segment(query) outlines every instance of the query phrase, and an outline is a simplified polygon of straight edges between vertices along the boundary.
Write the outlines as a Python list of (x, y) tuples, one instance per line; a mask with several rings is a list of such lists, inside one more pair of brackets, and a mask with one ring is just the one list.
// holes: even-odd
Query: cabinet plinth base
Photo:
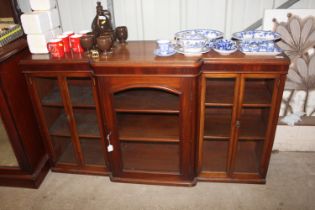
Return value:
[(197, 179), (190, 180), (192, 181), (184, 180), (178, 177), (170, 176), (167, 178), (160, 179), (148, 178), (147, 179), (142, 177), (114, 177), (110, 175), (110, 180), (114, 182), (120, 182), (127, 183), (140, 184), (157, 185), (176, 186), (181, 186), (192, 187), (196, 185), (197, 181)]
[(213, 177), (203, 177), (199, 176), (198, 178), (197, 176), (197, 181), (208, 182), (216, 182), (233, 183), (238, 183), (255, 184), (264, 184), (266, 183), (266, 179), (262, 178), (258, 179), (253, 179), (249, 178), (247, 179), (231, 178), (227, 177), (223, 178)]
[(99, 168), (98, 169), (86, 167), (82, 167), (80, 168), (72, 166), (64, 167), (65, 166), (60, 167), (56, 166), (51, 169), (53, 172), (64, 173), (78, 174), (93, 175), (106, 176), (110, 175), (110, 172), (105, 169)]
[(28, 174), (24, 172), (23, 173), (14, 175), (10, 174), (0, 174), (0, 186), (18, 187), (33, 188), (37, 189), (40, 185), (46, 176), (50, 168), (50, 164), (48, 160), (48, 156), (46, 154), (42, 159), (38, 165), (38, 166), (33, 174)]

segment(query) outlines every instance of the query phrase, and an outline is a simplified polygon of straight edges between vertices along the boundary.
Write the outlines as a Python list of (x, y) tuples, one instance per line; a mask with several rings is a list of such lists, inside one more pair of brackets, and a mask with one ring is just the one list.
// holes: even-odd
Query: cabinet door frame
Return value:
[[(203, 73), (200, 78), (200, 95), (199, 114), (200, 118), (199, 125), (199, 129), (197, 157), (197, 172), (199, 180), (230, 180), (228, 181), (237, 180), (239, 181), (244, 180), (249, 180), (256, 182), (255, 180), (264, 180), (268, 169), (275, 132), (278, 117), (276, 113), (279, 113), (281, 98), (279, 95), (283, 90), (286, 76), (281, 74), (253, 73), (234, 73), (236, 74), (228, 73)], [(203, 142), (205, 117), (206, 78), (216, 78), (220, 79), (229, 78), (235, 78), (235, 85), (233, 109), (231, 127), (231, 136), (228, 154), (227, 173), (207, 172), (202, 171)], [(244, 97), (245, 79), (275, 79), (272, 94), (270, 112), (268, 118), (268, 125), (265, 133), (265, 137), (261, 157), (259, 164), (259, 169), (257, 173), (234, 172), (237, 145), (239, 141), (239, 128), (237, 128), (236, 122), (240, 120), (240, 116), (242, 109), (242, 105)]]
[[(196, 88), (196, 84), (195, 79), (178, 77), (160, 76), (150, 76), (148, 77), (144, 75), (139, 76), (135, 75), (118, 75), (98, 77), (99, 88), (101, 91), (101, 100), (103, 104), (107, 125), (107, 132), (111, 132), (111, 143), (114, 147), (114, 151), (109, 153), (112, 171), (112, 180), (138, 182), (154, 183), (155, 181), (147, 181), (151, 179), (156, 180), (159, 184), (164, 182), (169, 184), (173, 182), (178, 184), (180, 178), (182, 182), (190, 180), (190, 185), (195, 176), (194, 173), (194, 126), (187, 126), (187, 123), (184, 123), (184, 119), (190, 119), (194, 120), (194, 113), (195, 105), (193, 105), (196, 100), (194, 94), (195, 91), (190, 90)], [(168, 173), (167, 174), (143, 172), (124, 172), (123, 170), (121, 152), (118, 131), (116, 116), (113, 104), (114, 101), (113, 94), (125, 90), (133, 89), (135, 88), (150, 88), (163, 90), (167, 92), (172, 92), (177, 94), (180, 98), (180, 111), (179, 115), (180, 121), (180, 174), (176, 174), (172, 175)]]
[(272, 96), (270, 104), (270, 109), (267, 126), (265, 133), (264, 143), (257, 173), (235, 172), (235, 167), (236, 153), (237, 145), (239, 141), (239, 128), (235, 129), (233, 145), (232, 147), (234, 148), (232, 154), (231, 172), (230, 176), (234, 179), (247, 179), (251, 180), (258, 179), (264, 179), (266, 175), (268, 164), (270, 158), (273, 141), (275, 129), (277, 122), (278, 116), (275, 114), (279, 111), (278, 107), (279, 105), (278, 94), (281, 89), (281, 85), (284, 83), (283, 78), (281, 78), (280, 74), (248, 73), (248, 74), (244, 73), (240, 75), (239, 98), (237, 106), (236, 121), (240, 121), (242, 125), (241, 118), (241, 113), (243, 108), (242, 106), (244, 98), (245, 92), (245, 87), (246, 79), (274, 79), (274, 84), (272, 92)]
[[(227, 178), (231, 174), (231, 170), (233, 151), (234, 138), (236, 118), (238, 99), (237, 95), (239, 94), (240, 75), (235, 73), (228, 73), (230, 74), (224, 73), (220, 74), (216, 73), (217, 74), (207, 73), (203, 73), (200, 77), (200, 86), (199, 115), (199, 131), (197, 153), (197, 174), (200, 179), (217, 178)], [(229, 146), (227, 153), (226, 172), (218, 172), (202, 171), (203, 163), (203, 153), (204, 131), (205, 122), (206, 96), (206, 80), (211, 78), (218, 79), (235, 79), (233, 102), (231, 121), (230, 135)]]
[[(104, 155), (104, 167), (106, 167), (105, 171), (97, 168), (100, 167), (93, 167), (85, 164), (82, 150), (80, 144), (80, 140), (79, 136), (77, 132), (77, 127), (71, 102), (71, 98), (68, 85), (67, 78), (91, 78), (91, 87), (94, 101), (96, 106), (95, 110), (97, 115), (101, 116), (100, 111), (98, 95), (96, 88), (96, 84), (95, 79), (89, 72), (82, 72), (78, 73), (74, 72), (46, 72), (44, 73), (27, 73), (26, 75), (29, 89), (32, 100), (35, 107), (37, 111), (36, 116), (41, 128), (41, 132), (45, 140), (44, 142), (46, 149), (49, 153), (54, 170), (59, 171), (65, 171), (69, 170), (75, 172), (80, 172), (78, 167), (88, 171), (87, 173), (107, 175), (109, 174), (108, 159), (108, 154), (104, 151), (105, 145), (104, 138), (105, 134), (103, 128), (102, 117), (98, 117), (97, 118), (97, 123), (99, 128), (100, 134), (100, 145), (102, 148)], [(63, 107), (66, 114), (69, 127), (71, 141), (72, 141), (76, 164), (58, 163), (57, 165), (55, 153), (53, 148), (51, 136), (46, 125), (44, 114), (38, 93), (37, 94), (36, 88), (33, 81), (34, 78), (39, 78), (41, 77), (46, 77), (55, 78), (57, 82), (59, 88), (60, 94), (62, 101)]]

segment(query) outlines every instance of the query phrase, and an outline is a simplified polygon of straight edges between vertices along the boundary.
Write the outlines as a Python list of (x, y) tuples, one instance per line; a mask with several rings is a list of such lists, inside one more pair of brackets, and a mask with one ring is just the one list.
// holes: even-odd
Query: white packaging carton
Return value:
[(31, 34), (27, 35), (27, 40), (29, 48), (31, 53), (35, 54), (39, 54), (48, 53), (47, 46), (48, 41), (53, 38), (62, 33), (60, 27), (58, 27), (54, 29), (46, 32), (42, 34)]
[(49, 10), (56, 7), (56, 0), (29, 0), (30, 2), (30, 3), (32, 10)]
[(24, 32), (27, 34), (37, 34), (44, 33), (59, 26), (60, 24), (59, 16), (58, 11), (57, 9), (51, 9), (53, 10), (43, 11), (36, 11), (28, 13), (21, 15), (21, 20)]

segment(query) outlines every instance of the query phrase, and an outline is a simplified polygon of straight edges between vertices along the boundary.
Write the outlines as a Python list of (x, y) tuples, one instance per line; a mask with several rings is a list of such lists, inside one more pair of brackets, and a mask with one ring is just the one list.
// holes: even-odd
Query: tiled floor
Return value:
[(235, 209), (267, 209), (265, 210), (275, 209), (310, 210), (315, 209), (315, 201), (314, 197), (315, 189), (315, 153), (280, 152), (272, 155), (272, 157), (266, 185), (215, 183), (200, 182), (194, 187), (171, 187), (116, 183), (111, 183), (107, 177), (97, 176), (77, 175), (57, 173), (49, 173), (39, 190), (15, 188), (0, 187), (0, 210), (61, 210), (65, 209), (69, 210), (73, 210), (90, 209), (88, 210), (109, 209), (147, 209), (151, 210), (158, 209), (176, 209), (180, 210), (191, 209), (226, 209), (230, 210)]

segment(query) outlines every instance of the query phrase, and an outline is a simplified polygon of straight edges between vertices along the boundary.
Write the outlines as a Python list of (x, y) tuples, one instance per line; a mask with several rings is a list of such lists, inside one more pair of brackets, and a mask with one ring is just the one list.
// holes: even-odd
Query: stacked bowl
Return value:
[(239, 46), (241, 51), (246, 54), (249, 55), (275, 55), (281, 53), (281, 50), (276, 46), (275, 42), (280, 39), (280, 34), (276, 33), (276, 32), (260, 30), (255, 30), (251, 31), (243, 31), (232, 34), (232, 37), (238, 41), (239, 41)]
[(191, 55), (204, 53), (209, 51), (214, 41), (223, 37), (223, 33), (219, 31), (210, 29), (194, 29), (190, 30), (186, 30), (178, 32), (175, 35), (175, 49), (178, 53), (187, 54), (193, 54)]

